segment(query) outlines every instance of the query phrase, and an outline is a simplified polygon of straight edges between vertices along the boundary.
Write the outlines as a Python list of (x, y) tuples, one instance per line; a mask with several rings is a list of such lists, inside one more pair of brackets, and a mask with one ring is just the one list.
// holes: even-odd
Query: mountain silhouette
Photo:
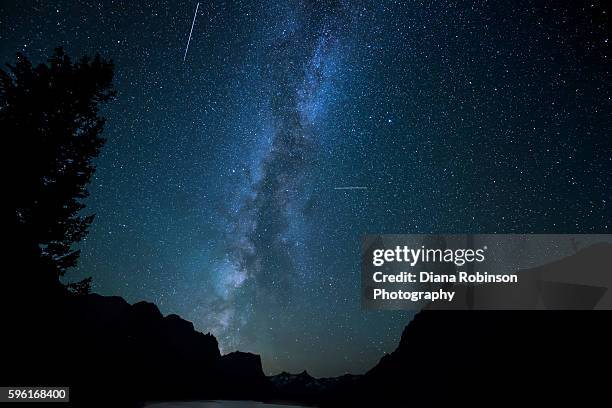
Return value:
[(274, 397), (281, 400), (285, 400), (300, 401), (310, 403), (315, 403), (325, 400), (332, 392), (336, 392), (349, 386), (362, 376), (357, 375), (347, 374), (338, 377), (320, 378), (314, 378), (305, 370), (298, 374), (292, 374), (285, 372), (269, 377), (274, 389)]
[(436, 406), (442, 404), (512, 405), (516, 406), (537, 403), (544, 405), (593, 402), (605, 395), (612, 358), (612, 312), (608, 310), (554, 310), (566, 307), (590, 309), (609, 305), (609, 290), (611, 274), (611, 244), (594, 244), (568, 257), (521, 272), (535, 276), (540, 282), (534, 295), (533, 305), (547, 310), (506, 311), (502, 310), (461, 311), (423, 310), (404, 329), (397, 350), (382, 357), (378, 364), (348, 387), (332, 391), (322, 403), (326, 406), (403, 406)]
[(385, 356), (351, 388), (338, 393), (326, 403), (330, 406), (375, 406), (379, 403), (421, 406), (435, 406), (446, 403), (464, 403), (494, 406), (508, 404), (585, 402), (604, 394), (606, 374), (601, 372), (608, 370), (612, 361), (610, 349), (612, 338), (609, 327), (612, 315), (605, 311), (423, 311), (406, 327), (396, 350)]
[(68, 296), (41, 304), (24, 315), (15, 308), (4, 336), (5, 359), (1, 376), (4, 383), (27, 384), (70, 385), (73, 406), (95, 406), (132, 407), (151, 400), (219, 399), (286, 400), (316, 404), (324, 407), (347, 406), (378, 406), (437, 405), (443, 403), (495, 404), (524, 402), (551, 403), (585, 400), (602, 393), (611, 355), (610, 350), (612, 313), (605, 311), (422, 311), (404, 329), (396, 351), (382, 357), (379, 363), (362, 376), (347, 375), (334, 378), (315, 379), (305, 371), (299, 374), (282, 373), (268, 378), (263, 373), (260, 356), (238, 351), (221, 356), (216, 337), (196, 331), (191, 323), (174, 314), (163, 316), (154, 304), (142, 301), (131, 305), (120, 297), (91, 294), (83, 296)]
[[(195, 330), (192, 323), (174, 314), (163, 316), (155, 304), (141, 301), (131, 305), (120, 297), (90, 294), (83, 296), (70, 296), (40, 306), (36, 313), (21, 314), (19, 319), (14, 319), (13, 330), (6, 333), (5, 350), (11, 350), (3, 364), (2, 383), (65, 385), (71, 385), (71, 403), (81, 406), (136, 406), (146, 400), (197, 399), (250, 399), (261, 400), (271, 397), (272, 386), (263, 372), (260, 357), (255, 354), (236, 352), (221, 356), (216, 338), (210, 333), (204, 334)], [(25, 323), (32, 321), (34, 315), (40, 323), (35, 327)]]

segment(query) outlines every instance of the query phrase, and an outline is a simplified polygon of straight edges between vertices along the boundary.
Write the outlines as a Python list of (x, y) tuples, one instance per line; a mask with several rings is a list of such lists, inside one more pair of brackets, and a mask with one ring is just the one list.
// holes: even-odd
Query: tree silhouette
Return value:
[[(36, 285), (60, 287), (59, 278), (77, 262), (80, 251), (73, 248), (86, 234), (94, 216), (80, 214), (84, 207), (83, 200), (88, 194), (86, 187), (95, 169), (93, 159), (97, 157), (105, 141), (101, 136), (105, 120), (99, 114), (99, 105), (113, 98), (115, 94), (112, 84), (114, 64), (97, 55), (92, 59), (84, 57), (74, 62), (58, 47), (47, 63), (34, 66), (23, 54), (17, 54), (17, 62), (6, 70), (0, 70), (0, 131), (8, 154), (14, 163), (11, 169), (8, 184), (10, 190), (7, 198), (12, 214), (9, 227), (11, 234), (12, 256), (22, 268), (14, 279), (29, 286)], [(69, 287), (85, 293), (89, 290), (89, 279)]]

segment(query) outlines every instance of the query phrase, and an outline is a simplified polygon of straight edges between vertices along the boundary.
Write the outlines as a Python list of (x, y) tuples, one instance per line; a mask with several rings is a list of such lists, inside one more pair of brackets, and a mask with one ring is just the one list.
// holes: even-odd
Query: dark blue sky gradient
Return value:
[[(261, 353), (266, 373), (307, 370), (317, 376), (366, 371), (386, 352), (392, 351), (411, 315), (403, 312), (364, 312), (359, 307), (359, 243), (364, 233), (490, 232), (543, 233), (609, 232), (612, 167), (609, 11), (601, 1), (585, 2), (453, 2), (269, 1), (265, 2), (201, 1), (186, 61), (182, 60), (196, 1), (3, 1), (0, 7), (1, 60), (12, 61), (17, 50), (42, 62), (55, 46), (62, 46), (73, 56), (98, 52), (115, 60), (117, 100), (105, 107), (107, 144), (100, 157), (87, 208), (97, 214), (76, 272), (70, 277), (93, 276), (95, 292), (155, 302), (164, 313), (177, 313), (218, 337), (223, 353), (237, 349)], [(334, 190), (342, 186), (365, 186), (368, 190)]]

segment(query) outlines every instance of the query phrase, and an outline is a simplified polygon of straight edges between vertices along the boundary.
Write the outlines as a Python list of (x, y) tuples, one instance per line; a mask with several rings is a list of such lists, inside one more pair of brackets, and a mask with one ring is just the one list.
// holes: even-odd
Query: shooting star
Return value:
[(195, 23), (199, 6), (200, 3), (198, 2), (196, 6), (190, 32), (189, 35), (185, 51), (183, 61), (185, 61), (189, 46), (192, 35), (193, 30)]
[(345, 186), (341, 187), (334, 187), (334, 190), (366, 190), (369, 188), (362, 186)]

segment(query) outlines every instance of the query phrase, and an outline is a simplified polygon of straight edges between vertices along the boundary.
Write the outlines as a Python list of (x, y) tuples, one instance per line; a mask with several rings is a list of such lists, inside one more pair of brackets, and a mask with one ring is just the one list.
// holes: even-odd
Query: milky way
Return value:
[[(228, 219), (228, 254), (222, 269), (217, 274), (224, 292), (218, 315), (219, 334), (227, 336), (226, 346), (240, 346), (245, 338), (259, 342), (263, 339), (269, 346), (282, 348), (285, 338), (278, 341), (273, 329), (263, 337), (261, 328), (277, 327), (288, 323), (282, 321), (293, 317), (292, 298), (301, 296), (299, 288), (309, 272), (303, 262), (306, 232), (312, 229), (311, 221), (303, 212), (312, 195), (312, 181), (310, 177), (320, 145), (318, 138), (323, 137), (317, 130), (317, 124), (324, 119), (330, 91), (334, 86), (334, 76), (340, 68), (341, 60), (338, 42), (343, 40), (342, 27), (350, 23), (350, 9), (339, 5), (318, 21), (311, 21), (310, 10), (296, 10), (279, 26), (283, 28), (278, 36), (273, 36), (261, 56), (263, 66), (261, 81), (266, 81), (269, 92), (263, 102), (271, 126), (263, 138), (265, 146), (250, 164), (255, 170), (244, 175), (241, 186), (243, 193)], [(267, 311), (277, 308), (288, 312), (272, 318)], [(236, 297), (246, 298), (246, 302), (237, 301)]]

